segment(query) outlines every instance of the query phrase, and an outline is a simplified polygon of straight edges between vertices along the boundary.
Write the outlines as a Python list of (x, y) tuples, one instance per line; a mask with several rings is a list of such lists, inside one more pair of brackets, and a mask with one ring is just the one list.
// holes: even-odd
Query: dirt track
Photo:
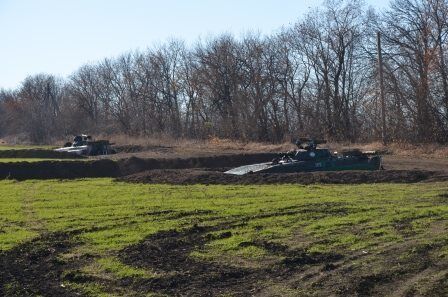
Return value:
[[(150, 291), (175, 296), (215, 296), (225, 293), (235, 296), (282, 296), (273, 293), (272, 288), (263, 288), (265, 283), (275, 280), (284, 283), (293, 284), (307, 292), (312, 292), (319, 296), (446, 296), (446, 281), (441, 273), (446, 272), (447, 264), (445, 259), (437, 260), (437, 265), (431, 254), (442, 246), (437, 244), (419, 246), (411, 240), (387, 247), (382, 254), (356, 253), (345, 254), (312, 252), (278, 243), (261, 240), (246, 241), (238, 244), (245, 247), (250, 246), (263, 248), (273, 255), (279, 256), (283, 260), (260, 267), (243, 267), (222, 261), (205, 261), (189, 256), (192, 251), (202, 249), (209, 241), (233, 237), (232, 231), (228, 231), (229, 225), (206, 227), (194, 226), (183, 231), (175, 230), (162, 231), (148, 237), (141, 242), (127, 247), (120, 252), (120, 260), (131, 266), (148, 269), (169, 277), (157, 279), (136, 281), (130, 284), (134, 290), (140, 292)], [(416, 294), (415, 282), (433, 274), (433, 279), (420, 283), (419, 289), (427, 293), (422, 295)], [(353, 261), (364, 260), (365, 265), (355, 266)], [(210, 231), (221, 231), (223, 232), (211, 235)], [(409, 255), (406, 257), (397, 257), (397, 255)]]
[[(206, 243), (214, 239), (208, 232), (227, 228), (225, 226), (212, 228), (193, 226), (193, 228), (181, 232), (174, 230), (163, 231), (148, 237), (145, 241), (125, 248), (120, 254), (121, 260), (128, 265), (152, 269), (163, 275), (167, 275), (170, 277), (147, 281), (133, 282), (134, 290), (142, 292), (153, 291), (171, 296), (218, 296), (232, 291), (232, 296), (253, 296), (258, 294), (261, 290), (260, 282), (267, 281), (271, 278), (285, 279), (301, 270), (303, 265), (319, 265), (339, 260), (343, 257), (337, 254), (324, 254), (320, 253), (308, 254), (300, 250), (289, 250), (287, 246), (263, 241), (242, 243), (247, 246), (259, 246), (268, 250), (272, 253), (282, 255), (285, 259), (279, 264), (272, 268), (262, 269), (237, 267), (221, 263), (200, 260), (192, 258), (189, 254), (194, 250), (203, 248)], [(231, 232), (222, 232), (219, 238), (227, 238), (232, 236)]]

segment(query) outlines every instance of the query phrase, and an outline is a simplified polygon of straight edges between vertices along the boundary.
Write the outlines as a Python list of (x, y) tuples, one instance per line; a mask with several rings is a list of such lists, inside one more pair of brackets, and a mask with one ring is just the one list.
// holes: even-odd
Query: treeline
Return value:
[(144, 51), (136, 51), (80, 68), (68, 78), (61, 79), (49, 74), (41, 74), (27, 77), (17, 89), (0, 91), (0, 136), (17, 134), (24, 135), (31, 141), (40, 142), (82, 132), (107, 134), (118, 133), (147, 136), (164, 134), (175, 137), (204, 138), (212, 136), (248, 140), (278, 142), (297, 135), (320, 137), (338, 141), (371, 141), (381, 138), (381, 106), (379, 98), (379, 89), (376, 33), (380, 32), (382, 37), (386, 110), (386, 134), (389, 141), (448, 142), (448, 45), (448, 2), (444, 0), (393, 0), (386, 11), (376, 12), (357, 0), (339, 1), (331, 0), (309, 13), (295, 24), (269, 36), (251, 33), (238, 38), (225, 34), (189, 47), (177, 39)]

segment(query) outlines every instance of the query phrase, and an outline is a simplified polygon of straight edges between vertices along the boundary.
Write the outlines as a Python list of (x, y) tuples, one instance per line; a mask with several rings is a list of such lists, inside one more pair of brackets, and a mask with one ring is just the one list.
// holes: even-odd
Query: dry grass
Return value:
[(370, 143), (331, 143), (327, 144), (328, 147), (336, 151), (345, 149), (358, 148), (362, 150), (374, 150), (379, 152), (383, 154), (388, 154), (397, 156), (410, 157), (437, 158), (448, 158), (448, 145), (443, 145), (434, 143), (424, 144), (395, 143), (388, 144), (387, 147), (380, 142), (372, 142)]
[(191, 151), (212, 150), (232, 151), (253, 152), (271, 152), (286, 151), (294, 148), (295, 146), (290, 143), (275, 144), (255, 142), (250, 142), (219, 138), (215, 137), (203, 140), (198, 140), (183, 138), (175, 138), (164, 135), (156, 137), (138, 137), (123, 135), (114, 135), (109, 137), (110, 140), (117, 145), (126, 145), (130, 144), (135, 145), (139, 145), (145, 147), (167, 147), (180, 148)]
[(396, 144), (393, 144), (389, 146), (393, 150), (393, 154), (397, 155), (406, 156), (418, 156), (436, 158), (448, 158), (448, 145), (434, 144), (411, 144), (400, 143)]
[[(235, 140), (215, 137), (203, 140), (198, 140), (182, 138), (175, 138), (164, 135), (153, 137), (136, 137), (124, 135), (113, 135), (108, 138), (117, 145), (128, 145), (126, 144), (139, 145), (150, 148), (153, 147), (170, 147), (176, 150), (180, 150), (193, 153), (198, 152), (229, 152), (251, 153), (264, 152), (284, 152), (297, 148), (294, 144), (287, 142), (276, 144)], [(352, 149), (357, 148), (364, 151), (369, 150), (373, 150), (385, 154), (407, 157), (438, 158), (448, 158), (448, 145), (434, 144), (436, 143), (426, 144), (392, 143), (385, 146), (379, 141), (367, 143), (341, 143), (329, 142), (321, 147), (327, 147), (333, 151), (341, 151), (345, 149)]]
[(223, 149), (232, 149), (245, 151), (262, 152), (271, 152), (286, 151), (291, 149), (295, 147), (295, 145), (288, 142), (283, 143), (279, 144), (263, 143), (257, 142), (245, 142), (227, 139), (212, 138), (206, 141), (205, 140), (205, 145)]

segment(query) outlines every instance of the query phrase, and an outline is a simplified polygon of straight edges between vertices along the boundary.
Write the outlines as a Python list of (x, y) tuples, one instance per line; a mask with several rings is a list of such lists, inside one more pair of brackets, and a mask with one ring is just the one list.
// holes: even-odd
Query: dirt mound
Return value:
[(182, 185), (191, 184), (278, 184), (286, 183), (303, 184), (325, 183), (338, 184), (382, 183), (386, 182), (395, 183), (409, 183), (425, 181), (443, 181), (448, 180), (448, 176), (436, 171), (419, 171), (397, 170), (367, 171), (318, 172), (278, 174), (272, 173), (254, 173), (241, 176), (226, 174), (222, 172), (197, 169), (166, 170), (150, 170), (119, 178), (120, 180), (128, 182), (145, 183), (157, 183), (178, 184)]
[(82, 159), (87, 157), (81, 156), (73, 154), (63, 152), (59, 152), (51, 150), (39, 149), (17, 149), (12, 150), (0, 150), (0, 158), (34, 158), (69, 159)]
[(274, 158), (279, 156), (279, 154), (273, 153), (260, 153), (258, 154), (246, 154), (224, 155), (205, 157), (179, 158), (164, 158), (158, 159), (154, 158), (144, 159), (133, 157), (127, 159), (119, 160), (118, 162), (121, 174), (124, 175), (128, 175), (147, 170), (160, 169), (173, 169), (196, 168), (212, 168), (233, 167), (251, 164), (255, 163), (271, 161)]
[(92, 177), (116, 177), (120, 175), (117, 163), (111, 160), (105, 160), (87, 161), (51, 161), (29, 162), (0, 163), (0, 179), (4, 179), (7, 178), (20, 180), (31, 179), (51, 179), (58, 178), (62, 179)]

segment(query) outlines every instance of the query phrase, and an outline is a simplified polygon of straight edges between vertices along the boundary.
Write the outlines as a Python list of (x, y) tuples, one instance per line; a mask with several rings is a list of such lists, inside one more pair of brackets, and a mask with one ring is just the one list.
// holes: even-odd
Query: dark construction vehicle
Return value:
[(74, 137), (73, 142), (67, 142), (64, 147), (56, 149), (54, 151), (71, 153), (79, 155), (85, 155), (89, 156), (98, 155), (103, 155), (114, 154), (115, 150), (111, 146), (112, 144), (107, 140), (93, 140), (91, 136), (83, 134), (82, 135), (78, 135)]
[(378, 170), (382, 168), (381, 161), (381, 157), (372, 151), (366, 152), (362, 152), (358, 149), (342, 152), (341, 156), (337, 153), (331, 154), (329, 150), (325, 148), (317, 148), (318, 144), (326, 143), (323, 141), (318, 141), (306, 138), (301, 138), (295, 142), (298, 148), (297, 150), (287, 153), (280, 158), (277, 158), (270, 162), (248, 165), (235, 168), (225, 172), (229, 174), (242, 175), (249, 173), (290, 173), (299, 172), (322, 171), (362, 170)]

